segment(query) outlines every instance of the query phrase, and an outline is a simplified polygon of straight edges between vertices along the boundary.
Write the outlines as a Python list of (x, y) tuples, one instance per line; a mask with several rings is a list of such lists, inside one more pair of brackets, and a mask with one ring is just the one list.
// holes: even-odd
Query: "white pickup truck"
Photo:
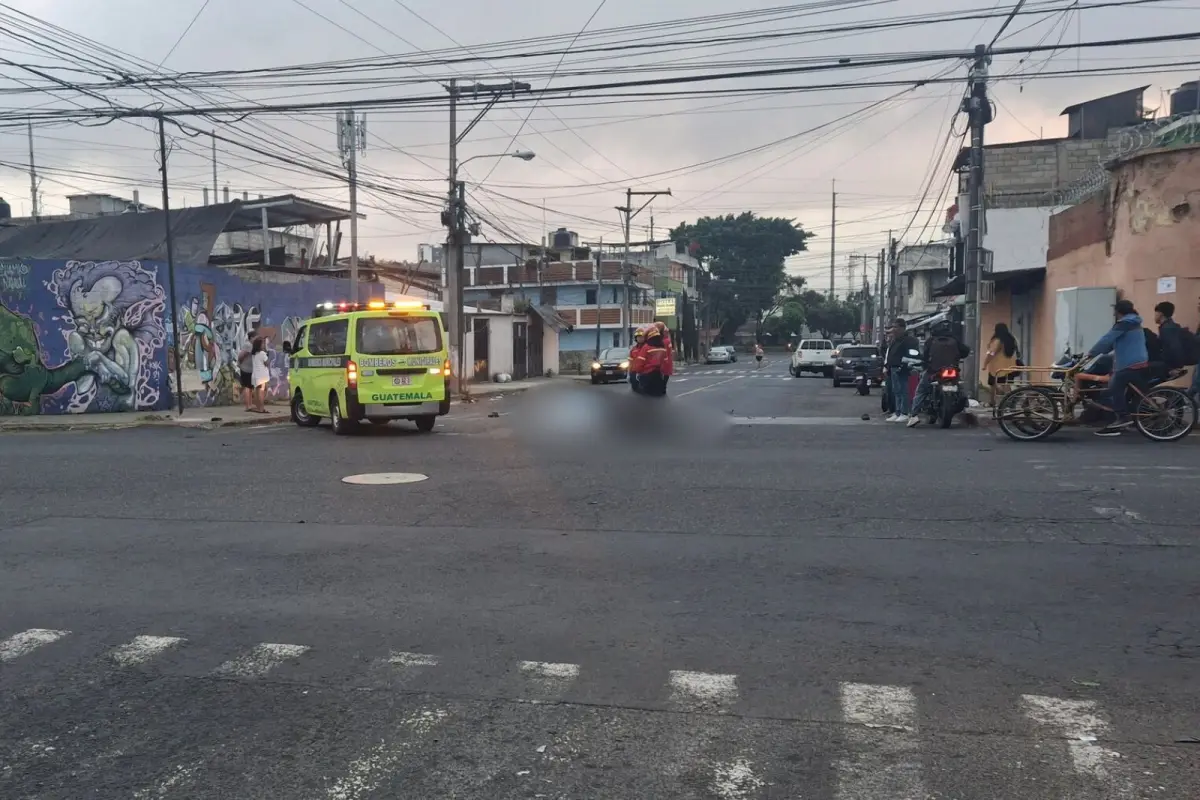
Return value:
[(822, 375), (826, 377), (832, 377), (834, 373), (834, 346), (831, 340), (825, 339), (805, 339), (800, 342), (792, 354), (789, 370), (792, 376), (798, 378), (804, 373), (813, 373)]

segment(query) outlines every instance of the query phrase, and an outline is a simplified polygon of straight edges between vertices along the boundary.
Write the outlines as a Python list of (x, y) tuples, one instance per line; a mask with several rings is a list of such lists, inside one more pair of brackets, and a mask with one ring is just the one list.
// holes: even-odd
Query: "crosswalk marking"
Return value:
[(843, 719), (850, 726), (846, 733), (847, 746), (855, 755), (837, 760), (838, 785), (837, 800), (925, 800), (926, 794), (918, 755), (919, 743), (915, 735), (917, 715), (917, 701), (912, 691), (905, 687), (844, 683), (841, 687), (841, 700)]
[(682, 710), (695, 711), (727, 711), (736, 701), (738, 694), (736, 676), (727, 674), (714, 674), (686, 671), (671, 671), (669, 677), (673, 703)]
[(218, 676), (248, 678), (261, 677), (284, 662), (298, 658), (310, 650), (308, 646), (271, 643), (261, 643), (243, 655), (222, 664), (212, 673)]
[(434, 667), (438, 665), (439, 661), (438, 656), (427, 654), (393, 651), (387, 660), (390, 664), (404, 668), (429, 667)]
[(0, 663), (11, 661), (28, 654), (38, 648), (55, 642), (69, 635), (69, 631), (42, 629), (30, 629), (14, 635), (0, 642)]
[(1095, 701), (1066, 699), (1036, 695), (1022, 695), (1026, 712), (1034, 722), (1066, 741), (1068, 752), (1076, 774), (1093, 782), (1101, 793), (1095, 794), (1091, 790), (1080, 794), (1100, 800), (1122, 800), (1133, 796), (1132, 786), (1123, 777), (1114, 773), (1114, 768), (1121, 760), (1120, 754), (1096, 742), (1109, 732), (1109, 723), (1103, 718)]
[(519, 664), (520, 672), (532, 682), (540, 694), (547, 697), (560, 696), (576, 679), (580, 672), (580, 668), (577, 664), (524, 661)]
[(185, 642), (183, 638), (145, 635), (136, 636), (131, 642), (114, 649), (109, 655), (111, 659), (121, 666), (125, 667), (138, 665), (149, 661), (158, 655)]
[(331, 786), (325, 795), (330, 800), (361, 800), (376, 791), (389, 777), (393, 775), (420, 739), (432, 731), (449, 716), (449, 712), (442, 709), (423, 709), (401, 719), (397, 726), (402, 737), (382, 742), (349, 764), (344, 775)]

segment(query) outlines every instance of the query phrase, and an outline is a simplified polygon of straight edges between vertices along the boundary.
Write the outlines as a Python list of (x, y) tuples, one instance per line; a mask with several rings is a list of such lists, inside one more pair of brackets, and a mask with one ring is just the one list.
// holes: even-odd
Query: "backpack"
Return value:
[(1200, 363), (1200, 340), (1197, 335), (1184, 326), (1180, 326), (1178, 333), (1179, 343), (1179, 349), (1183, 357), (1183, 363), (1171, 366), (1186, 367), (1193, 366)]

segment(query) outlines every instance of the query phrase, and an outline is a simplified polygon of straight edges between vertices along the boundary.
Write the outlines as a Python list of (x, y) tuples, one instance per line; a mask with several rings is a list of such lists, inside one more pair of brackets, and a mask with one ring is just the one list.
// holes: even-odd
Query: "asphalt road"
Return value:
[[(1014, 444), (988, 428), (907, 429), (879, 421), (877, 392), (864, 399), (815, 377), (790, 379), (780, 361), (681, 370), (665, 403), (631, 402), (625, 386), (550, 388), (458, 408), (429, 436), (402, 423), (344, 438), (289, 426), (208, 432), (157, 429), (2, 436), (8, 466), (0, 495), (0, 799), (292, 798), (681, 798), (845, 800), (1103, 800), (1200, 798), (1200, 561), (1194, 515), (1199, 441), (1167, 445), (1065, 432), (1046, 443)], [(346, 485), (346, 475), (420, 472), (427, 480), (393, 486)], [(645, 415), (667, 409), (655, 439), (641, 426)]]

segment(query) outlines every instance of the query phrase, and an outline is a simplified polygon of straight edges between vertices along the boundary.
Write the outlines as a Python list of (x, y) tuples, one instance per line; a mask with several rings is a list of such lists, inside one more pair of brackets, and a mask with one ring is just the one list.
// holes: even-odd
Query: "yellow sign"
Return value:
[(657, 298), (655, 304), (655, 316), (673, 316), (676, 312), (676, 298), (672, 297), (668, 298)]

